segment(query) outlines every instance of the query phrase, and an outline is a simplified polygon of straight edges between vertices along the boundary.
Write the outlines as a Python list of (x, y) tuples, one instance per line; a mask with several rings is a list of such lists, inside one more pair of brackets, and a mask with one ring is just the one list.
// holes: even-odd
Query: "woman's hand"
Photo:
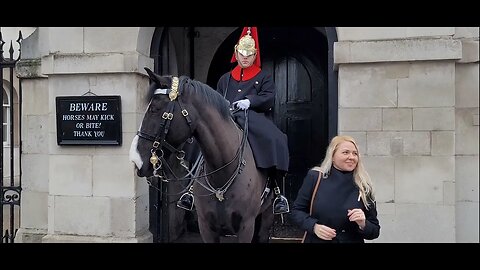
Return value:
[(315, 224), (314, 227), (314, 231), (317, 237), (324, 240), (332, 240), (335, 236), (336, 238), (336, 233), (335, 229), (333, 229), (327, 226), (318, 224)]
[(347, 216), (348, 216), (350, 221), (356, 222), (360, 229), (361, 229), (362, 231), (365, 226), (365, 222), (366, 218), (364, 213), (362, 209), (361, 209), (355, 208), (357, 209), (347, 210)]

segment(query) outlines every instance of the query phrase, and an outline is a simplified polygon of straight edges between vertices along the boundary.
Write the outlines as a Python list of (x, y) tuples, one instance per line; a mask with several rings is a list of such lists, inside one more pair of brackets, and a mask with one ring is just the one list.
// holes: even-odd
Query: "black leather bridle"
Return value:
[[(161, 120), (157, 134), (153, 136), (142, 131), (137, 131), (137, 135), (142, 138), (153, 142), (151, 151), (150, 163), (153, 165), (154, 171), (153, 175), (160, 178), (163, 181), (167, 182), (172, 179), (167, 179), (163, 167), (164, 164), (174, 176), (174, 180), (185, 180), (189, 178), (190, 182), (184, 190), (189, 190), (194, 180), (205, 177), (206, 185), (197, 180), (199, 184), (210, 192), (207, 196), (215, 194), (219, 201), (224, 201), (224, 194), (232, 184), (234, 179), (241, 173), (246, 163), (243, 157), (245, 145), (246, 145), (248, 130), (248, 111), (245, 111), (245, 127), (243, 131), (243, 135), (240, 146), (232, 160), (214, 170), (200, 176), (185, 177), (180, 179), (176, 177), (171, 167), (165, 159), (164, 156), (163, 146), (176, 155), (177, 159), (180, 160), (180, 165), (188, 171), (190, 171), (184, 160), (185, 152), (174, 147), (169, 143), (165, 139), (169, 131), (171, 123), (174, 117), (173, 113), (176, 101), (179, 106), (182, 114), (186, 120), (193, 135), (192, 121), (181, 99), (182, 92), (178, 90), (179, 81), (178, 77), (172, 77), (172, 87), (169, 89), (156, 89), (154, 94), (168, 94), (170, 100), (165, 111), (162, 115)], [(226, 183), (221, 188), (213, 188), (207, 177), (216, 173), (233, 163), (238, 158), (239, 160), (238, 165), (233, 173)], [(184, 83), (190, 83), (189, 79)], [(194, 139), (190, 138), (186, 141)], [(179, 194), (184, 192), (182, 190)]]
[(181, 149), (176, 148), (166, 141), (166, 137), (168, 133), (174, 116), (173, 112), (175, 107), (175, 101), (181, 109), (181, 113), (185, 118), (190, 129), (192, 130), (192, 121), (187, 110), (185, 108), (181, 99), (181, 94), (178, 89), (179, 80), (178, 77), (172, 77), (172, 87), (169, 89), (156, 89), (154, 94), (168, 94), (170, 98), (166, 111), (162, 115), (158, 130), (155, 136), (149, 134), (142, 131), (137, 131), (138, 136), (149, 141), (153, 142), (150, 152), (151, 152), (150, 162), (153, 166), (154, 170), (154, 176), (159, 177), (163, 180), (165, 180), (165, 174), (161, 175), (157, 172), (162, 169), (163, 164), (165, 163), (174, 176), (173, 171), (165, 160), (164, 155), (163, 146), (175, 154), (180, 163), (184, 168), (188, 169), (184, 162), (185, 152)]

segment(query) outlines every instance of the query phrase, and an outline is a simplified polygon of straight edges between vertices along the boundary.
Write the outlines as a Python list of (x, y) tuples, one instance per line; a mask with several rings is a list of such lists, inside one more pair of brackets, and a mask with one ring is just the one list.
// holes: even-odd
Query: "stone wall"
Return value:
[[(478, 30), (449, 27), (441, 28), (385, 28), (337, 28), (339, 41), (335, 45), (335, 62), (339, 71), (339, 133), (352, 135), (357, 140), (367, 168), (377, 188), (377, 202), (380, 222), (382, 227), (380, 237), (372, 242), (478, 242)], [(469, 151), (461, 151), (467, 143)], [(464, 39), (455, 33), (463, 33)], [(464, 124), (466, 117), (470, 121)], [(471, 53), (466, 53), (465, 46)]]
[(456, 63), (455, 70), (455, 171), (456, 187), (455, 191), (456, 238), (456, 242), (479, 242), (479, 28), (456, 28), (454, 38), (462, 41), (462, 59)]

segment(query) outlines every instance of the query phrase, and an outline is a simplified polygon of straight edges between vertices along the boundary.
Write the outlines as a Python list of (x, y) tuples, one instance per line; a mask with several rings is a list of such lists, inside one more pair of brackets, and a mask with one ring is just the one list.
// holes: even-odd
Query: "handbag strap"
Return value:
[[(313, 190), (310, 202), (310, 215), (312, 214), (313, 208), (313, 203), (319, 186), (320, 182), (321, 179), (323, 174), (318, 168), (319, 167), (315, 167), (311, 169), (319, 172), (319, 173), (315, 186)], [(305, 231), (303, 238), (301, 242), (304, 243), (307, 233), (307, 231)]]
[(318, 171), (319, 173), (316, 183), (316, 184), (312, 193), (312, 195), (310, 203), (310, 215), (312, 214), (313, 208), (313, 204), (316, 194), (317, 191), (320, 183), (320, 181), (322, 177), (322, 172), (320, 171)]

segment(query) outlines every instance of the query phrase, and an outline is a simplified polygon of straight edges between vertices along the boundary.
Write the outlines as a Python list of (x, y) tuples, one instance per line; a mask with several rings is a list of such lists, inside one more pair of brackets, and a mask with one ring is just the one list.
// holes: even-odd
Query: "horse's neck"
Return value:
[[(196, 138), (202, 151), (205, 160), (209, 168), (213, 170), (225, 165), (234, 158), (240, 146), (242, 136), (232, 120), (226, 120), (220, 116), (217, 111), (205, 109), (202, 114), (201, 119), (198, 124), (196, 134)], [(225, 173), (227, 173), (234, 170), (238, 163), (235, 161), (225, 169)]]

